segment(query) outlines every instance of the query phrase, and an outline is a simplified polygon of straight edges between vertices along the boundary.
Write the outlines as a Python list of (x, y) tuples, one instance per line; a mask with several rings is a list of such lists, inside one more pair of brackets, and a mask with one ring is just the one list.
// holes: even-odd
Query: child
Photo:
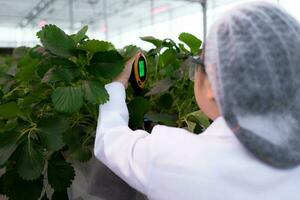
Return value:
[(159, 125), (155, 126), (151, 135), (142, 130), (132, 131), (128, 126), (128, 112), (125, 101), (125, 90), (127, 86), (133, 60), (128, 61), (123, 72), (111, 83), (105, 86), (110, 95), (110, 101), (101, 106), (94, 151), (97, 158), (110, 168), (114, 172), (134, 188), (143, 193), (150, 199), (161, 200), (205, 200), (228, 199), (235, 200), (300, 199), (299, 187), (300, 183), (300, 33), (300, 25), (295, 19), (280, 9), (271, 4), (262, 2), (243, 5), (234, 9), (225, 15), (215, 23), (210, 32), (205, 48), (205, 66), (199, 65), (195, 73), (195, 96), (200, 109), (210, 118), (215, 121), (201, 135), (194, 135), (183, 129)]

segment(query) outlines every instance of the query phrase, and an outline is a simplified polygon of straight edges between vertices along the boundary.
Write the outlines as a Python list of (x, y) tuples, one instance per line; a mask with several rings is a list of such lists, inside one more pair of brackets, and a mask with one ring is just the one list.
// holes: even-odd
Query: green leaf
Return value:
[(103, 104), (109, 100), (109, 96), (105, 88), (99, 82), (95, 81), (85, 81), (83, 85), (84, 96), (86, 100), (94, 104)]
[(187, 120), (186, 122), (187, 126), (187, 130), (191, 132), (194, 132), (194, 130), (196, 127), (196, 123), (192, 122)]
[(192, 131), (196, 134), (199, 134), (203, 132), (205, 129), (206, 128), (204, 128), (200, 125), (197, 123), (195, 126), (194, 130)]
[(51, 68), (45, 75), (42, 80), (42, 82), (51, 83), (53, 83), (61, 81), (67, 83), (69, 83), (73, 81), (79, 76), (80, 72), (77, 68), (69, 68), (57, 67), (55, 68)]
[(87, 40), (78, 47), (78, 49), (86, 51), (94, 54), (94, 53), (98, 52), (102, 52), (115, 50), (115, 48), (112, 43), (104, 41), (94, 40)]
[(144, 116), (148, 111), (150, 107), (150, 105), (149, 101), (142, 97), (135, 97), (128, 105), (128, 107), (130, 119), (130, 123), (132, 126), (137, 127), (139, 128), (143, 126)]
[(7, 120), (5, 124), (2, 120), (1, 122), (0, 127), (0, 133), (13, 132), (14, 129), (18, 126), (18, 122), (17, 118), (14, 118)]
[(11, 102), (4, 104), (0, 105), (0, 117), (7, 118), (21, 117), (24, 116), (22, 112), (19, 108), (17, 104), (15, 103), (17, 102)]
[(80, 109), (83, 104), (83, 92), (81, 88), (82, 87), (59, 87), (54, 90), (52, 94), (52, 100), (55, 110), (59, 111), (57, 112), (68, 113), (72, 113), (76, 112)]
[(173, 98), (171, 94), (167, 93), (162, 95), (161, 95), (158, 100), (158, 104), (157, 104), (160, 108), (165, 109), (170, 109), (172, 106), (173, 102)]
[(210, 121), (209, 120), (202, 111), (194, 111), (196, 112), (189, 113), (186, 117), (187, 120), (196, 124), (198, 124), (205, 128), (206, 128), (210, 125)]
[(83, 137), (82, 132), (83, 131), (78, 128), (75, 128), (63, 134), (63, 139), (64, 143), (68, 145), (69, 149), (69, 154), (72, 158), (81, 162), (83, 162), (87, 161), (91, 158), (92, 154), (89, 147), (88, 146), (84, 146), (83, 141)]
[(55, 157), (57, 156), (52, 156), (49, 161), (48, 164), (48, 168), (47, 172), (48, 176), (48, 181), (51, 186), (54, 190), (57, 190), (62, 191), (68, 188), (71, 184), (75, 176), (75, 172), (73, 166), (72, 168), (71, 164), (60, 158)]
[(44, 167), (44, 162), (45, 164), (44, 158), (42, 152), (42, 148), (38, 145), (30, 138), (24, 142), (18, 149), (17, 156), (17, 170), (20, 176), (25, 180), (33, 180), (38, 178), (41, 174)]
[(34, 46), (36, 47), (31, 48), (29, 52), (28, 52), (31, 58), (37, 59), (39, 60), (43, 59), (44, 54), (43, 56), (43, 54), (47, 51), (44, 50), (46, 49), (38, 45)]
[(184, 53), (189, 54), (190, 53), (189, 50), (186, 49), (184, 45), (185, 44), (180, 43), (179, 46), (179, 47)]
[(5, 133), (0, 133), (0, 166), (6, 163), (6, 162), (10, 157), (15, 150), (16, 150), (17, 146), (17, 140), (19, 136), (19, 133), (13, 132), (3, 132)]
[(157, 56), (158, 58), (159, 54), (163, 48), (163, 46), (157, 48), (151, 49), (147, 52), (147, 55), (148, 57)]
[(128, 60), (136, 55), (140, 50), (140, 48), (134, 45), (130, 45), (125, 47), (120, 51), (120, 54), (126, 59), (124, 60)]
[(164, 39), (162, 43), (162, 46), (165, 47), (169, 48), (170, 49), (176, 50), (176, 52), (179, 52), (180, 50), (176, 43), (175, 44), (174, 40), (167, 38), (168, 39)]
[(13, 57), (17, 59), (19, 59), (27, 55), (30, 50), (30, 49), (29, 47), (21, 46), (20, 47), (14, 48), (13, 51)]
[(75, 149), (69, 153), (72, 158), (81, 162), (85, 162), (89, 160), (90, 160), (91, 156), (92, 158), (92, 153), (89, 147), (85, 146), (80, 146), (79, 148)]
[(180, 62), (177, 58), (177, 52), (173, 49), (166, 49), (161, 55), (159, 59), (160, 59), (160, 66), (162, 66), (162, 68), (160, 72), (165, 75), (170, 76), (180, 67)]
[(43, 185), (43, 178), (42, 176), (37, 179), (33, 181), (28, 181), (24, 180), (18, 176), (18, 175), (14, 170), (10, 170), (3, 175), (3, 179), (2, 180), (4, 193), (9, 197), (9, 200), (37, 200), (40, 196), (42, 191)]
[(176, 123), (176, 116), (160, 113), (148, 112), (145, 117), (152, 121), (152, 122), (156, 123), (160, 123), (170, 126), (174, 126), (178, 125)]
[(53, 195), (52, 196), (52, 200), (69, 200), (67, 192), (67, 190), (62, 190), (64, 191), (54, 191)]
[(162, 80), (157, 82), (155, 86), (153, 88), (152, 87), (150, 91), (145, 94), (145, 96), (149, 96), (158, 94), (168, 91), (172, 85), (172, 82), (170, 78), (169, 77)]
[(18, 71), (15, 78), (20, 81), (28, 81), (33, 80), (33, 78), (36, 74), (36, 69), (39, 62), (39, 60), (35, 58), (32, 58), (29, 54), (27, 55), (21, 59), (21, 60), (18, 64)]
[(43, 145), (49, 150), (56, 151), (60, 149), (64, 146), (62, 134), (69, 128), (69, 124), (67, 120), (63, 118), (45, 118), (47, 119), (42, 119), (38, 124), (38, 128), (39, 136)]
[(162, 61), (163, 66), (172, 65), (177, 59), (177, 54), (175, 50), (172, 49), (168, 49), (162, 53), (160, 57), (161, 63)]
[(45, 25), (42, 29), (42, 30), (37, 33), (37, 35), (44, 47), (44, 48), (48, 50), (54, 54), (63, 57), (68, 58), (72, 56), (75, 49), (76, 45), (75, 41), (63, 31), (55, 25)]
[(37, 73), (41, 79), (42, 78), (43, 78), (47, 71), (53, 67), (53, 63), (51, 61), (53, 60), (50, 58), (46, 58), (42, 60), (37, 66)]
[(181, 33), (179, 37), (179, 40), (185, 43), (190, 49), (193, 54), (198, 54), (199, 51), (202, 43), (202, 41), (193, 35), (189, 33)]
[(116, 51), (107, 51), (105, 52), (99, 52), (95, 54), (91, 60), (91, 64), (87, 69), (90, 74), (94, 75), (99, 78), (111, 79), (115, 77), (121, 73), (123, 69), (124, 65), (124, 61), (122, 56)]
[(63, 141), (71, 150), (72, 151), (77, 149), (81, 147), (82, 143), (82, 140), (79, 129), (75, 128), (72, 128), (74, 129), (68, 131), (64, 133), (63, 134)]
[(75, 71), (76, 67), (77, 67), (75, 63), (69, 60), (64, 58), (53, 57), (49, 57), (44, 59), (38, 64), (37, 69), (38, 76), (39, 75), (42, 79), (45, 75), (47, 71), (48, 72), (51, 68), (63, 68), (74, 69)]
[(85, 38), (86, 38), (86, 34), (88, 30), (88, 26), (87, 25), (85, 26), (74, 35), (71, 36), (72, 38), (75, 42), (75, 43), (79, 43), (80, 42)]
[(155, 38), (151, 36), (146, 36), (144, 37), (140, 37), (141, 40), (151, 43), (157, 47), (161, 47), (163, 42), (162, 40)]
[(37, 88), (36, 88), (29, 93), (23, 98), (19, 98), (18, 101), (18, 105), (20, 105), (20, 107), (26, 108), (30, 108), (32, 104), (36, 104), (41, 102), (42, 100), (47, 99), (48, 99), (48, 93), (51, 89), (42, 85), (37, 85)]

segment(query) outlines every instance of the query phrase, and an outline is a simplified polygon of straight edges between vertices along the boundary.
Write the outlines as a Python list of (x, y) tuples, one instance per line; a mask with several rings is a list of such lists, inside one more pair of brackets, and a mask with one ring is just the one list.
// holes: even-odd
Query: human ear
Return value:
[(205, 77), (204, 84), (205, 90), (205, 94), (207, 98), (208, 99), (214, 101), (215, 99), (211, 84), (209, 80), (207, 74)]

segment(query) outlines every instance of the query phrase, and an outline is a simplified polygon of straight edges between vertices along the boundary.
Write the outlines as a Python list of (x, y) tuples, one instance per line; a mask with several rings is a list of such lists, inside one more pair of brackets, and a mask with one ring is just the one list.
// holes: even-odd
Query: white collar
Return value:
[(229, 128), (225, 120), (222, 116), (220, 116), (213, 121), (213, 122), (201, 135), (205, 134), (206, 135), (210, 134), (208, 135), (223, 136), (234, 136), (234, 135), (233, 131)]

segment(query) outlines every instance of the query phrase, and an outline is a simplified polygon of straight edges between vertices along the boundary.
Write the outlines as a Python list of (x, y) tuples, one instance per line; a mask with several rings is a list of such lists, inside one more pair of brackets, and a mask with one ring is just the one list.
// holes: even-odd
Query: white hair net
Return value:
[(215, 23), (208, 36), (205, 49), (205, 59), (206, 69), (222, 115), (241, 143), (256, 157), (268, 164), (278, 168), (291, 168), (300, 165), (300, 25), (296, 20), (284, 11), (270, 3), (262, 2), (243, 4), (230, 11)]

